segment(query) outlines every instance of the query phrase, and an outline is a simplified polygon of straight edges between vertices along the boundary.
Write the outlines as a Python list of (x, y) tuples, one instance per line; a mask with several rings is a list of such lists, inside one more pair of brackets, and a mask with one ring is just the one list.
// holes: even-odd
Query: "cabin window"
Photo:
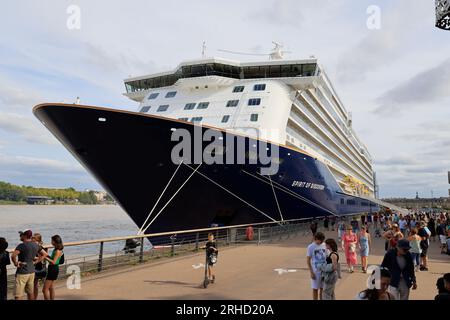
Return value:
[(178, 120), (184, 121), (188, 121), (188, 118), (186, 117), (180, 117), (182, 118), (178, 118)]
[(238, 105), (239, 101), (240, 100), (229, 100), (226, 105), (226, 107), (236, 107)]
[(146, 113), (147, 112), (148, 112), (151, 106), (145, 106), (141, 108), (140, 112)]
[(165, 96), (165, 98), (171, 98), (176, 96), (177, 92), (178, 91), (169, 91), (171, 92), (167, 92)]
[(209, 104), (209, 102), (200, 102), (197, 107), (197, 109), (204, 109), (208, 108)]
[(201, 122), (203, 118), (201, 117), (193, 117), (191, 120), (191, 122)]
[(229, 115), (224, 115), (222, 118), (221, 122), (224, 123), (228, 122), (228, 121), (230, 117)]
[(235, 86), (233, 89), (233, 93), (236, 93), (243, 92), (244, 88), (244, 86)]
[(187, 103), (184, 108), (184, 110), (191, 110), (195, 108), (196, 103)]
[(261, 101), (261, 99), (259, 98), (253, 98), (248, 100), (248, 104), (249, 106), (253, 106), (260, 105)]
[(148, 100), (154, 99), (158, 97), (159, 93), (151, 93), (148, 98)]
[(170, 105), (162, 105), (158, 107), (157, 112), (162, 112), (167, 111), (167, 110), (169, 106)]
[(266, 87), (266, 84), (255, 84), (254, 87), (254, 91), (264, 91)]
[(340, 199), (340, 204), (343, 205), (345, 204), (345, 202), (343, 198)]
[(356, 201), (354, 200), (348, 199), (347, 201), (347, 205), (356, 205)]
[(250, 121), (254, 122), (258, 121), (258, 114), (251, 114), (250, 119)]

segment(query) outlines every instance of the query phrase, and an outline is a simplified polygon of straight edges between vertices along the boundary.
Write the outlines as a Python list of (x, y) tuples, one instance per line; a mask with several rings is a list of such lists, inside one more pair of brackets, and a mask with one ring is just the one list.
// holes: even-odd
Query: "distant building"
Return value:
[(27, 196), (26, 198), (26, 202), (29, 204), (50, 204), (55, 201), (53, 200), (49, 197), (43, 196)]
[(105, 191), (94, 191), (94, 194), (97, 199), (98, 202), (104, 202), (106, 200), (107, 194)]

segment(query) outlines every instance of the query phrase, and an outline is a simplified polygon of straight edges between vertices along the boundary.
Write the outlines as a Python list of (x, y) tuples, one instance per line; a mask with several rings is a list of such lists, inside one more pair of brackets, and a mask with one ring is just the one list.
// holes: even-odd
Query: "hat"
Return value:
[(400, 239), (397, 243), (397, 247), (401, 249), (408, 249), (408, 251), (411, 247), (409, 241), (405, 239)]
[(395, 223), (391, 226), (397, 228), (399, 227), (399, 225)]
[(31, 238), (32, 236), (32, 231), (30, 229), (26, 229), (22, 231), (19, 231), (20, 236), (24, 236), (28, 238)]

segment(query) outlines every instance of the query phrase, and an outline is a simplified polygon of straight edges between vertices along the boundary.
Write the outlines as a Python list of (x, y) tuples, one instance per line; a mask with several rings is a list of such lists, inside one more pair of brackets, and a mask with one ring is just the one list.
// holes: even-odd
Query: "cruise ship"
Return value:
[[(137, 225), (141, 233), (150, 233), (205, 228), (214, 225), (234, 225), (264, 222), (277, 222), (314, 217), (351, 215), (379, 211), (379, 203), (375, 197), (375, 186), (371, 155), (353, 130), (351, 113), (344, 107), (328, 77), (316, 58), (295, 60), (275, 59), (259, 62), (242, 62), (219, 58), (205, 58), (182, 62), (171, 71), (125, 79), (125, 96), (138, 103), (135, 112), (102, 107), (73, 104), (40, 104), (33, 109), (34, 114), (92, 175), (121, 206)], [(227, 161), (208, 162), (201, 157), (187, 157), (185, 148), (174, 162), (174, 150), (180, 145), (181, 133), (187, 133), (201, 138), (187, 144), (190, 152), (224, 157)], [(262, 151), (266, 151), (270, 163), (261, 160)], [(216, 147), (207, 149), (214, 139)]]

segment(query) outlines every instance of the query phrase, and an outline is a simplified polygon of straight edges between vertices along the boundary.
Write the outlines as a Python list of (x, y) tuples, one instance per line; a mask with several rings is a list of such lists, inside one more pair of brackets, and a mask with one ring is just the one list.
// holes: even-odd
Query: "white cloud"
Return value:
[(39, 143), (53, 145), (57, 144), (57, 140), (52, 136), (50, 132), (46, 130), (44, 126), (40, 124), (38, 120), (30, 118), (32, 116), (26, 116), (14, 113), (6, 113), (0, 112), (0, 129), (17, 135), (25, 139), (26, 141), (34, 143)]
[(385, 74), (390, 72), (389, 67), (409, 55), (411, 46), (415, 47), (417, 39), (418, 32), (426, 28), (433, 28), (429, 23), (429, 15), (424, 14), (432, 13), (433, 7), (424, 1), (416, 1), (412, 6), (410, 0), (397, 0), (381, 7), (381, 28), (372, 30), (367, 29), (363, 29), (363, 33), (355, 31), (355, 35), (348, 35), (353, 38), (356, 34), (361, 37), (357, 42), (341, 54), (337, 66), (337, 73), (339, 81), (354, 83), (360, 82), (367, 79), (369, 75), (376, 71), (385, 70)]
[(78, 174), (86, 172), (81, 166), (75, 163), (70, 163), (52, 159), (31, 157), (23, 156), (12, 156), (4, 154), (0, 154), (0, 165), (3, 171), (7, 167), (13, 170), (24, 171), (29, 171), (35, 174), (46, 174), (65, 173)]
[(4, 77), (0, 77), (0, 110), (6, 110), (25, 111), (29, 111), (32, 107), (38, 103), (43, 101), (43, 99), (39, 93), (35, 90), (26, 85), (15, 83), (11, 81), (7, 81)]
[(376, 100), (379, 106), (374, 112), (381, 114), (395, 114), (404, 111), (411, 112), (412, 108), (422, 105), (428, 105), (431, 103), (438, 102), (450, 97), (450, 58), (446, 60), (434, 67), (425, 71), (421, 72), (385, 93)]

